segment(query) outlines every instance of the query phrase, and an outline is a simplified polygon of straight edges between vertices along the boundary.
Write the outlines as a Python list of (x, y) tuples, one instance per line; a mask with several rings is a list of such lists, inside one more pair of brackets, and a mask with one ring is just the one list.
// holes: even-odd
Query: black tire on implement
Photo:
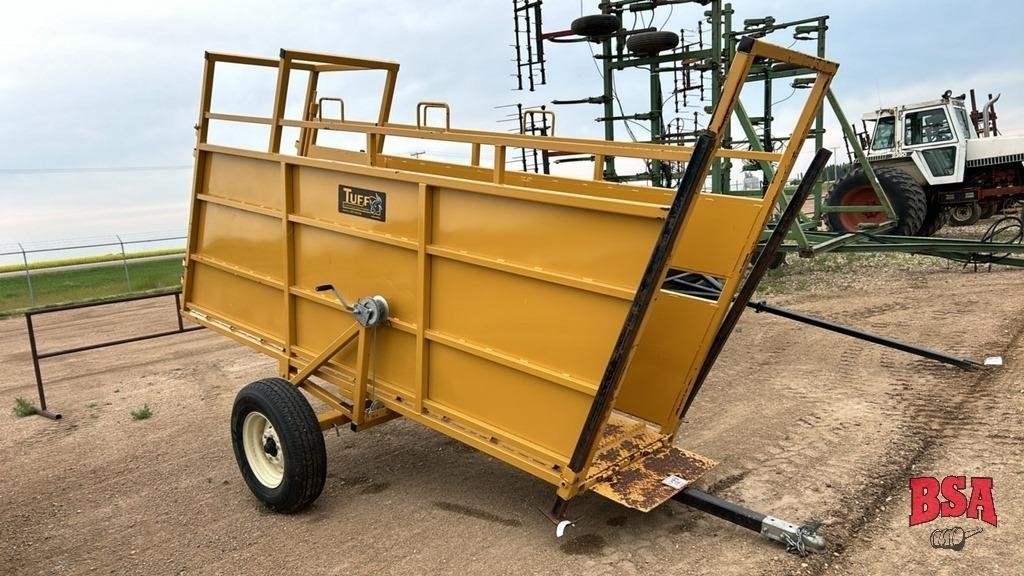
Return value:
[(679, 37), (676, 33), (669, 31), (652, 31), (630, 35), (625, 42), (630, 52), (643, 55), (653, 55), (663, 51), (675, 49), (679, 42)]
[(992, 202), (987, 202), (981, 206), (981, 210), (980, 219), (983, 220), (988, 219), (994, 216), (1000, 210), (1001, 204), (997, 201)]
[[(877, 179), (889, 198), (898, 219), (897, 227), (887, 233), (908, 236), (916, 235), (924, 224), (927, 212), (927, 196), (920, 184), (904, 171), (891, 167), (880, 167), (874, 169)], [(869, 195), (878, 202), (869, 181), (862, 169), (856, 169), (839, 181), (829, 192), (827, 202), (829, 206), (858, 205), (864, 200), (850, 203), (849, 199), (858, 195), (862, 198)], [(827, 213), (826, 221), (830, 230), (841, 232), (852, 232), (857, 230), (856, 226), (844, 225), (842, 213)], [(885, 213), (880, 208), (879, 213)], [(846, 216), (847, 221), (852, 217)]]
[(978, 203), (955, 205), (948, 208), (949, 221), (954, 226), (968, 226), (977, 223), (980, 219), (982, 210)]
[(572, 32), (580, 36), (591, 38), (608, 36), (618, 31), (620, 27), (620, 21), (615, 15), (605, 14), (590, 15), (583, 16), (574, 20), (570, 26)]
[(946, 225), (948, 224), (948, 214), (944, 206), (933, 200), (929, 202), (924, 222), (921, 229), (914, 235), (924, 237), (929, 237), (933, 235)]
[[(286, 380), (279, 378), (268, 378), (253, 382), (240, 390), (235, 399), (231, 419), (231, 435), (235, 457), (243, 478), (253, 494), (271, 510), (282, 513), (293, 513), (304, 509), (320, 495), (326, 480), (326, 453), (324, 439), (315, 413), (300, 391)], [(271, 446), (275, 456), (281, 451), (283, 466), (283, 474), (278, 485), (272, 487), (265, 484), (258, 478), (247, 456), (243, 436), (246, 417), (254, 413), (263, 416), (272, 426), (280, 445)], [(264, 448), (269, 455), (272, 450)]]

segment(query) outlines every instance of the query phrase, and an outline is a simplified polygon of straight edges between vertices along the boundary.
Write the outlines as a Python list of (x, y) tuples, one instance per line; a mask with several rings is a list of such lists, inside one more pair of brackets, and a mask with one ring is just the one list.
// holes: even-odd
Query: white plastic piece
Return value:
[(986, 366), (1003, 366), (1003, 358), (1000, 356), (991, 356), (993, 357), (988, 357), (984, 360), (983, 364)]
[(675, 475), (670, 475), (662, 480), (662, 484), (678, 490), (680, 490), (686, 487), (688, 483), (686, 479), (679, 477)]
[(564, 535), (567, 528), (574, 525), (574, 521), (562, 520), (557, 524), (556, 529), (556, 537), (560, 538)]

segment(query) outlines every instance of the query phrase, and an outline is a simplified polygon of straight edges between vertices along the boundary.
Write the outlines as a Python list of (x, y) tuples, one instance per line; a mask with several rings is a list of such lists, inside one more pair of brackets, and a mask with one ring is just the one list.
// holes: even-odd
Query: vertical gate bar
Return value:
[(670, 258), (685, 221), (703, 185), (703, 181), (715, 152), (716, 136), (706, 132), (698, 138), (686, 170), (667, 213), (666, 218), (642, 277), (607, 365), (576, 446), (569, 463), (570, 470), (578, 474), (582, 473), (590, 458), (602, 425), (611, 409), (618, 389), (634, 351), (651, 303), (660, 287)]
[(294, 173), (295, 167), (290, 165), (286, 162), (282, 162), (280, 186), (282, 197), (281, 231), (282, 237), (282, 277), (285, 318), (284, 325), (285, 332), (283, 339), (285, 343), (284, 357), (281, 362), (280, 369), (282, 378), (287, 378), (290, 373), (290, 365), (292, 357), (292, 349), (297, 338), (295, 311), (295, 299), (291, 293), (291, 289), (294, 283), (294, 261), (293, 257), (294, 243), (294, 223), (288, 219), (293, 210), (293, 201)]
[(280, 153), (283, 126), (281, 122), (284, 117), (287, 99), (287, 94), (291, 69), (291, 57), (286, 50), (282, 49), (280, 53), (280, 59), (274, 101), (274, 105), (268, 149), (269, 153)]
[(423, 413), (423, 406), (428, 390), (429, 358), (428, 343), (425, 333), (430, 323), (430, 312), (429, 308), (431, 287), (430, 277), (431, 273), (431, 257), (426, 251), (432, 241), (434, 188), (422, 183), (419, 186), (419, 216), (417, 257), (416, 318), (415, 386), (416, 394), (413, 402), (418, 413)]
[(37, 346), (31, 312), (27, 312), (25, 315), (30, 347), (30, 351), (33, 363), (34, 372), (37, 386), (38, 397), (40, 402), (40, 410), (45, 411), (47, 410), (44, 388), (42, 379)]
[[(752, 296), (770, 265), (778, 249), (786, 237), (790, 228), (797, 218), (818, 180), (831, 155), (827, 149), (819, 149), (812, 161), (793, 196), (777, 223), (773, 232), (757, 257), (738, 292), (719, 328), (679, 413), (679, 418), (683, 417), (706, 379)], [(764, 209), (772, 209), (769, 205)]]
[(209, 128), (209, 120), (207, 116), (210, 112), (215, 68), (216, 61), (208, 51), (205, 56), (200, 102), (199, 118), (196, 125), (196, 135), (195, 166), (193, 174), (192, 193), (189, 211), (185, 261), (183, 272), (182, 299), (185, 304), (191, 300), (193, 262), (189, 255), (196, 253), (198, 238), (199, 201), (197, 197), (203, 186), (206, 162), (208, 153), (199, 150), (199, 145), (207, 143)]
[[(307, 121), (313, 121), (317, 112), (315, 101), (316, 97), (316, 88), (318, 81), (319, 72), (315, 70), (310, 70), (307, 82), (303, 113), (303, 119)], [(311, 142), (312, 141), (311, 134), (315, 129), (304, 125), (300, 130), (299, 146), (297, 152), (301, 156), (308, 156)]]

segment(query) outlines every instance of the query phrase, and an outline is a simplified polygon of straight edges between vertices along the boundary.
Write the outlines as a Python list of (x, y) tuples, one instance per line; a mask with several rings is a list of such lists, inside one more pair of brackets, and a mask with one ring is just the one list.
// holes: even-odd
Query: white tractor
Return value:
[[(977, 110), (972, 90), (972, 112), (965, 109), (964, 96), (953, 97), (948, 90), (939, 100), (886, 108), (864, 115), (865, 135), (861, 138), (866, 157), (889, 201), (898, 226), (887, 233), (908, 236), (930, 236), (945, 224), (967, 225), (988, 217), (1024, 198), (1024, 137), (999, 137), (995, 124), (994, 103), (999, 97), (991, 98), (980, 114)], [(827, 198), (830, 206), (849, 207), (883, 205), (863, 169), (856, 169), (834, 185)], [(852, 232), (869, 225), (879, 225), (890, 219), (885, 210), (875, 212), (854, 210), (827, 213), (827, 223), (833, 231)], [(869, 122), (875, 123), (872, 136), (866, 137)]]

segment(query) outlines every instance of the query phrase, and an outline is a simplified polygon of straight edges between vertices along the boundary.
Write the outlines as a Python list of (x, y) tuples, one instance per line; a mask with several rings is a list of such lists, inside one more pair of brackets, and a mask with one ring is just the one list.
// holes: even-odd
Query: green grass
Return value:
[(18, 417), (23, 417), (35, 414), (35, 408), (32, 403), (20, 397), (16, 397), (14, 407), (13, 405), (12, 412)]
[[(158, 256), (183, 254), (183, 248), (169, 248), (127, 253), (122, 259), (121, 253), (117, 253), (71, 258), (58, 259), (33, 262), (28, 263), (29, 270), (39, 270), (73, 265), (108, 262), (120, 262), (124, 259), (130, 260)], [(0, 273), (24, 270), (24, 264), (11, 264), (9, 265), (0, 265)]]
[(129, 412), (134, 420), (144, 420), (149, 419), (152, 415), (152, 411), (147, 403), (141, 408)]
[(31, 274), (35, 303), (30, 299), (27, 279), (22, 275), (0, 277), (0, 316), (7, 315), (33, 308), (103, 299), (128, 294), (180, 287), (182, 268), (181, 260), (172, 258), (128, 263), (128, 273), (131, 280), (131, 291), (126, 281), (124, 265), (120, 262), (108, 265), (69, 270), (53, 270)]

